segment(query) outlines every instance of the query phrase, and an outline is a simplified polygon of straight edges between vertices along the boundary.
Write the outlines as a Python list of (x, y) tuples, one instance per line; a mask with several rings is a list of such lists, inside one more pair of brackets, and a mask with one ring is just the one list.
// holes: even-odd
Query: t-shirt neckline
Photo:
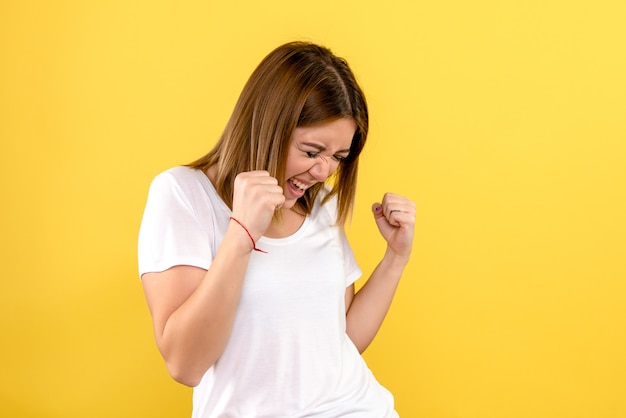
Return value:
[[(280, 238), (272, 238), (263, 236), (258, 240), (258, 244), (262, 242), (272, 245), (285, 245), (290, 244), (298, 240), (306, 231), (310, 222), (310, 216), (306, 216), (301, 226), (292, 234), (288, 236)], [(230, 215), (232, 215), (232, 211), (221, 198), (212, 182), (208, 176), (204, 171), (197, 169), (193, 169), (198, 172), (198, 176), (201, 177), (201, 181), (206, 184), (217, 197), (224, 210)]]

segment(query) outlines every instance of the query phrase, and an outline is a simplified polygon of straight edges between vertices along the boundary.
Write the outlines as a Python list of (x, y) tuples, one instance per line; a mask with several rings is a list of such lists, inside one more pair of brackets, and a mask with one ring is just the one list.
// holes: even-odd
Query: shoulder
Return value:
[(196, 169), (184, 166), (178, 166), (166, 170), (156, 175), (152, 181), (150, 187), (151, 193), (171, 193), (187, 195), (192, 195), (200, 191), (205, 190), (208, 179), (204, 173)]
[(196, 169), (184, 166), (177, 166), (168, 169), (156, 175), (151, 184), (180, 184), (178, 185), (199, 183), (204, 175), (205, 174)]

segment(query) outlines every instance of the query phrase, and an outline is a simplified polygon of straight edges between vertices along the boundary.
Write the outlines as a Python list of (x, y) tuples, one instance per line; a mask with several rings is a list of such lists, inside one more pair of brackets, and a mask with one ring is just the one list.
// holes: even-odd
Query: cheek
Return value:
[(287, 161), (286, 168), (286, 174), (287, 178), (293, 177), (295, 175), (301, 174), (308, 171), (315, 163), (313, 159), (307, 158), (292, 158)]
[(286, 163), (285, 166), (285, 173), (287, 177), (288, 178), (292, 176), (294, 172), (295, 158), (295, 156), (290, 152), (287, 157)]

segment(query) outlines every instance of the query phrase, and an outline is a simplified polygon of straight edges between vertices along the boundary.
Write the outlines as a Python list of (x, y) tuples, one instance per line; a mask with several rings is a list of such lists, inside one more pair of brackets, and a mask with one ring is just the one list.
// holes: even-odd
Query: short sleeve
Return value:
[(190, 190), (180, 183), (173, 174), (166, 171), (155, 177), (151, 184), (139, 232), (138, 245), (138, 263), (140, 276), (149, 272), (161, 272), (177, 265), (188, 265), (208, 269), (213, 257), (210, 238), (201, 226), (198, 215), (195, 210)]
[(362, 274), (362, 270), (358, 265), (356, 260), (352, 249), (350, 246), (344, 230), (341, 227), (341, 241), (344, 257), (344, 263), (346, 275), (346, 287), (352, 285)]

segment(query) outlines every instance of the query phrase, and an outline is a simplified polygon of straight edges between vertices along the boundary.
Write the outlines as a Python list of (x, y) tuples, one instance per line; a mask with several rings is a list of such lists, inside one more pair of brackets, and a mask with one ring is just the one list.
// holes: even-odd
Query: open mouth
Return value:
[(310, 187), (313, 185), (311, 184), (305, 184), (301, 182), (294, 178), (290, 178), (287, 182), (291, 191), (291, 192), (294, 196), (298, 198), (304, 195), (305, 191)]

